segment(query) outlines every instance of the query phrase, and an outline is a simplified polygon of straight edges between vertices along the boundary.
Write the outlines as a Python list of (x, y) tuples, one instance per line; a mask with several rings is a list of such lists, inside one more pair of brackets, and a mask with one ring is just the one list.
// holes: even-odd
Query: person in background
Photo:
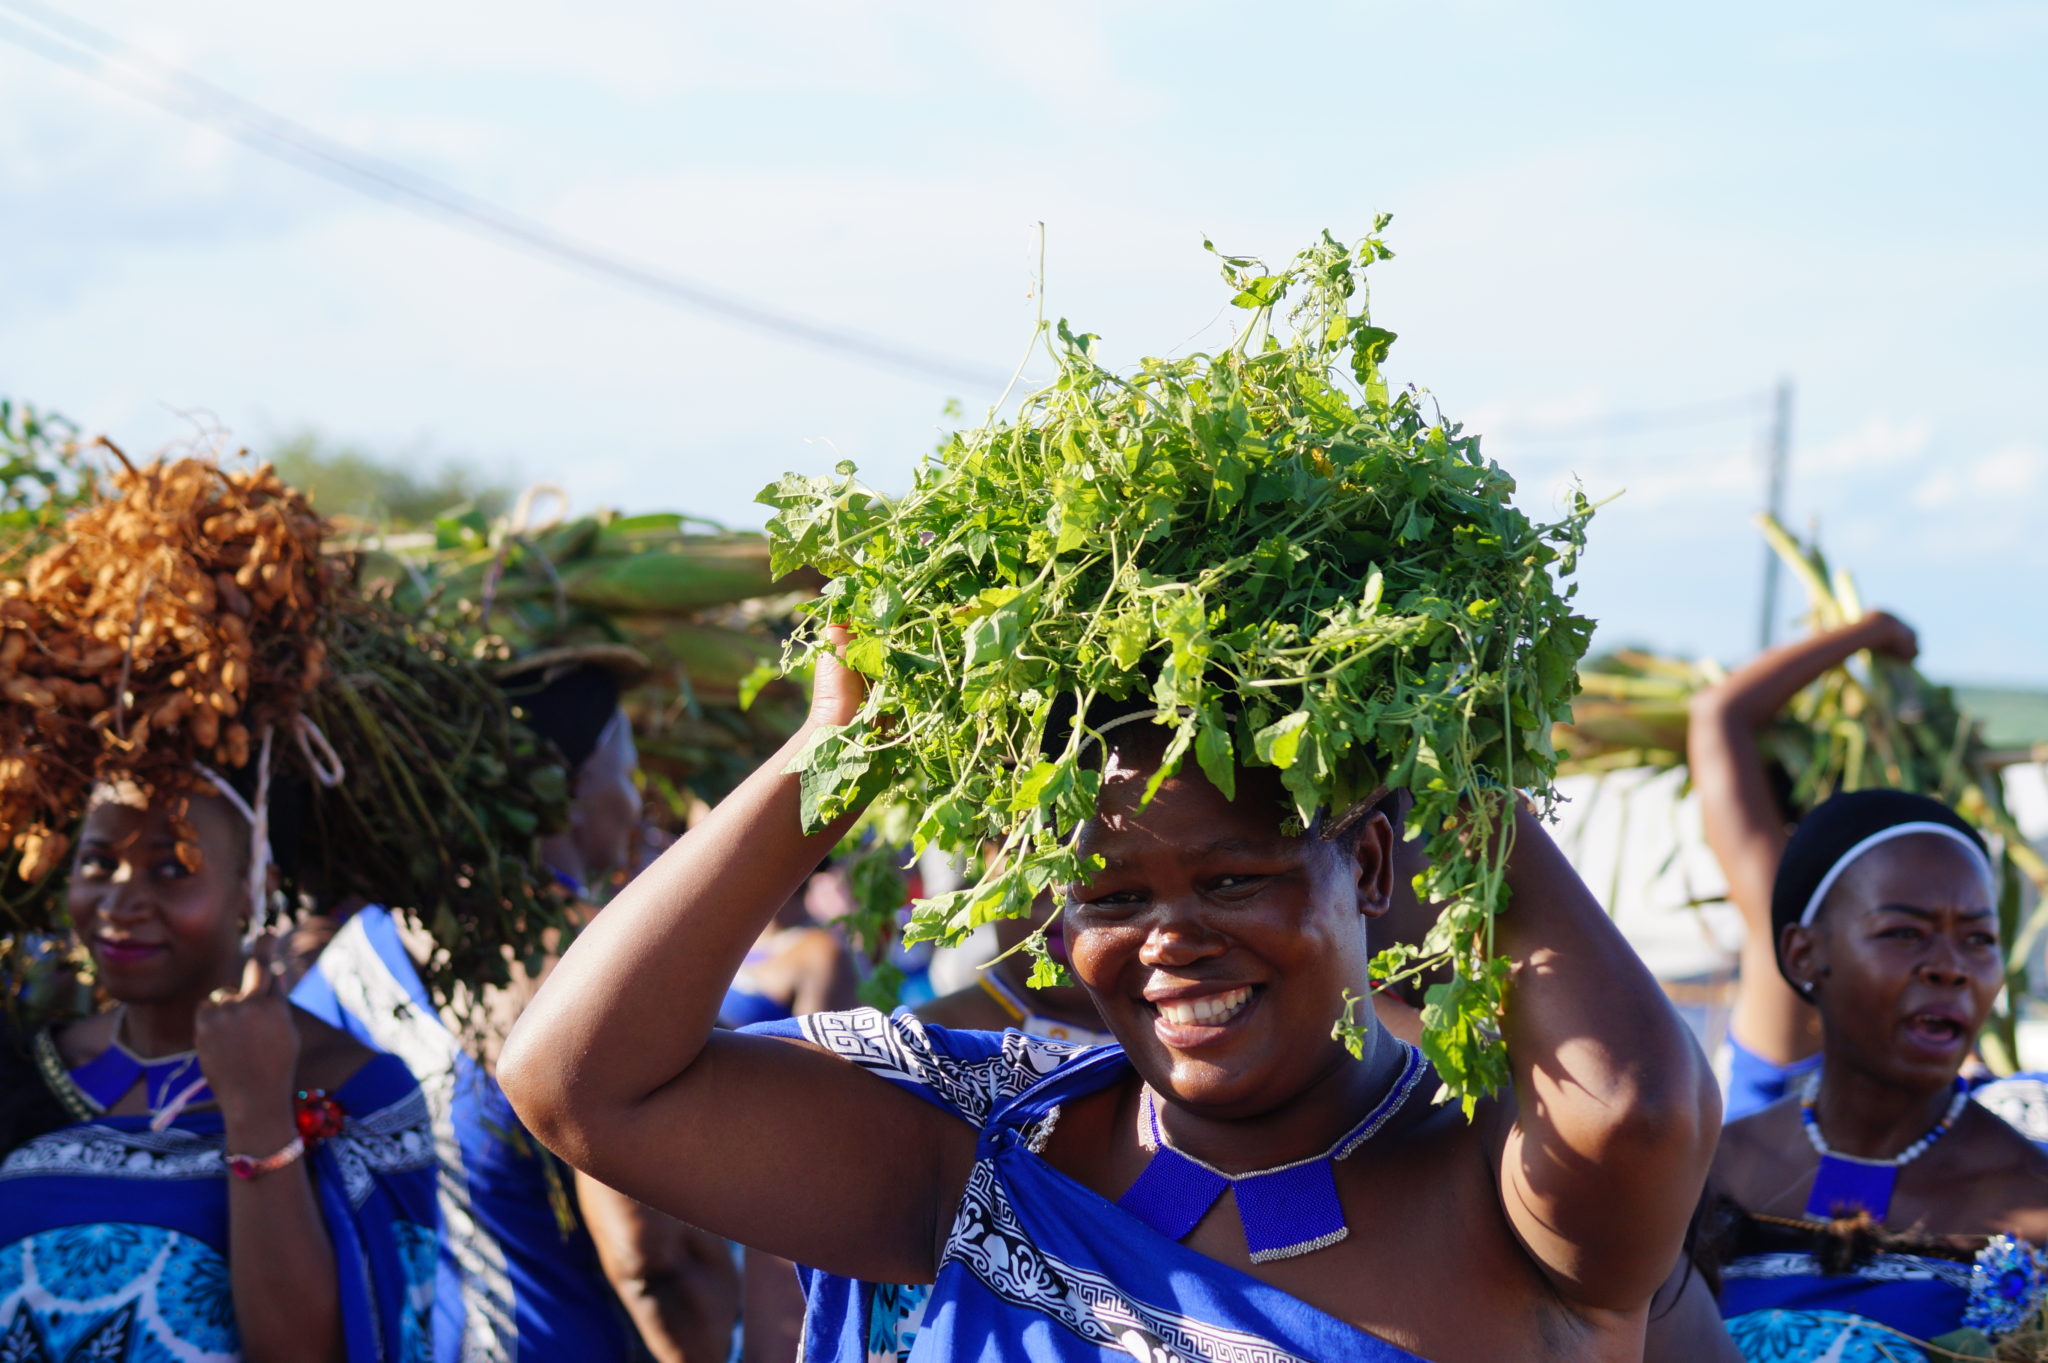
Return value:
[(93, 977), (110, 1008), (35, 1036), (39, 1081), (63, 1111), (52, 1129), (47, 1104), (11, 1092), (0, 1160), (0, 1359), (245, 1359), (252, 1363), (426, 1363), (435, 1238), (434, 1157), (421, 1090), (404, 1066), (290, 1004), (271, 968), (271, 937), (246, 946), (255, 874), (251, 789), (160, 793), (117, 781), (95, 790), (81, 827), (66, 894), (73, 926), (92, 956)]
[(1751, 1363), (1885, 1358), (1910, 1363), (1940, 1356), (1914, 1346), (1970, 1324), (1996, 1335), (2039, 1306), (2048, 1263), (2034, 1248), (2048, 1236), (2048, 1158), (2005, 1122), (1970, 1101), (1961, 1071), (2005, 979), (1991, 865), (1980, 837), (1944, 804), (1904, 791), (1867, 790), (1834, 796), (1806, 815), (1782, 850), (1769, 905), (1781, 981), (1820, 1018), (1820, 1051), (1790, 1094), (1725, 1129), (1710, 1184), (1724, 1316)]
[[(479, 1360), (628, 1359), (643, 1347), (661, 1362), (727, 1358), (737, 1307), (737, 1275), (724, 1242), (660, 1215), (596, 1182), (560, 1167), (528, 1137), (492, 1074), (498, 1048), (540, 980), (515, 970), (514, 984), (478, 999), (484, 1025), (470, 1029), (436, 1011), (417, 966), (432, 948), (426, 935), (382, 905), (364, 905), (341, 920), (292, 994), (296, 1002), (364, 1040), (405, 1060), (425, 1088), (442, 1162), (440, 1288), (435, 1299), (435, 1357), (443, 1363)], [(637, 761), (616, 672), (557, 654), (504, 682), (529, 725), (560, 748), (572, 775), (569, 828), (544, 840), (542, 857), (565, 891), (586, 903), (629, 863), (642, 805), (632, 778)]]
[(720, 1021), (731, 1029), (818, 1012), (842, 1010), (854, 1006), (858, 981), (847, 944), (839, 934), (818, 924), (809, 911), (808, 898), (813, 883), (828, 874), (829, 862), (821, 862), (806, 873), (803, 881), (779, 908), (748, 951), (721, 1004)]
[(1892, 615), (1875, 611), (1852, 624), (1768, 651), (1693, 698), (1688, 735), (1688, 764), (1708, 843), (1727, 880), (1729, 900), (1740, 912), (1745, 930), (1728, 1030), (1726, 1114), (1730, 1122), (1773, 1103), (1819, 1064), (1820, 1020), (1814, 1008), (1787, 985), (1777, 965), (1778, 944), (1771, 925), (1772, 888), (1795, 820), (1786, 792), (1777, 787), (1759, 735), (1800, 691), (1859, 652), (1868, 651), (1910, 663), (1918, 654), (1914, 632)]
[(994, 925), (998, 956), (980, 971), (974, 984), (913, 1007), (920, 1019), (950, 1028), (999, 1032), (1012, 1027), (1029, 1035), (1085, 1046), (1116, 1044), (1085, 989), (1073, 982), (1034, 988), (1028, 983), (1035, 961), (1023, 945), (1034, 932), (1043, 932), (1047, 953), (1063, 969), (1068, 966), (1065, 922), (1049, 892), (1038, 897), (1028, 917), (998, 919)]

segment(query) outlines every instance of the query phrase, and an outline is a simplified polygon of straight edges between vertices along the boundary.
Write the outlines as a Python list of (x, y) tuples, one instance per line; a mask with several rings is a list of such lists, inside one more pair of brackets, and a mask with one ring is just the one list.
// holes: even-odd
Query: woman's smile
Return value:
[(1189, 1052), (1224, 1042), (1241, 1030), (1256, 1008), (1261, 991), (1253, 986), (1234, 987), (1167, 985), (1149, 991), (1143, 1001), (1153, 1016), (1153, 1033), (1162, 1045), (1174, 1051)]
[(92, 947), (97, 959), (108, 965), (128, 964), (153, 959), (168, 950), (165, 943), (147, 941), (131, 937), (100, 934), (92, 938)]

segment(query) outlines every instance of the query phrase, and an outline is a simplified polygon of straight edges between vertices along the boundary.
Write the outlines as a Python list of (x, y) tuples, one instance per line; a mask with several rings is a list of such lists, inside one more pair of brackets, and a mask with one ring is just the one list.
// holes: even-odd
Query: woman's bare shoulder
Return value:
[(1786, 1167), (1801, 1160), (1809, 1147), (1800, 1130), (1800, 1105), (1797, 1097), (1789, 1096), (1722, 1127), (1711, 1173), (1711, 1183), (1743, 1205), (1751, 1205), (1750, 1193), (1761, 1183), (1780, 1184)]

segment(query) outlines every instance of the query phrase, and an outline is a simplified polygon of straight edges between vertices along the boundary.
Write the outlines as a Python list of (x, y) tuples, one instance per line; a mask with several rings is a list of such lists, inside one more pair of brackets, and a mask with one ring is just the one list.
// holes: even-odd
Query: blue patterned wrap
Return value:
[(550, 1199), (548, 1156), (526, 1131), (491, 1073), (464, 1049), (439, 1015), (387, 909), (374, 905), (353, 913), (292, 993), (292, 1002), (377, 1049), (397, 1055), (421, 1082), (439, 1168), (437, 1188), (441, 1233), (435, 1252), (439, 1269), (432, 1313), (437, 1363), (608, 1362), (631, 1357), (631, 1326), (602, 1271), (589, 1234), (579, 1225), (564, 1233)]
[[(117, 1359), (125, 1363), (232, 1363), (240, 1357), (228, 1264), (228, 1182), (221, 1115), (212, 1111), (185, 1114), (162, 1132), (149, 1131), (147, 1116), (105, 1116), (33, 1138), (0, 1160), (0, 1358), (35, 1363)], [(341, 1132), (314, 1150), (309, 1169), (335, 1255), (347, 1363), (430, 1363), (435, 1230), (434, 1163), (425, 1105), (410, 1073), (392, 1056), (372, 1058), (334, 1094), (346, 1113)]]
[(972, 1358), (979, 1363), (1100, 1363), (1105, 1359), (1154, 1363), (1311, 1363), (1424, 1363), (1416, 1356), (1313, 1307), (1269, 1284), (1181, 1245), (1045, 1163), (1030, 1148), (1048, 1129), (1058, 1106), (1124, 1080), (1130, 1065), (1119, 1046), (1085, 1048), (1020, 1033), (961, 1031), (927, 1025), (905, 1010), (889, 1018), (872, 1009), (813, 1015), (746, 1029), (751, 1034), (809, 1041), (957, 1116), (979, 1132), (977, 1154), (935, 1280), (928, 1290), (868, 1284), (800, 1268), (808, 1300), (802, 1363), (928, 1363)]
[(1825, 1359), (1835, 1363), (1885, 1359), (1917, 1363), (1925, 1356), (1909, 1340), (1928, 1340), (1960, 1328), (1971, 1285), (1971, 1266), (1949, 1260), (1887, 1252), (1846, 1273), (1826, 1274), (1812, 1255), (1801, 1251), (1742, 1255), (1724, 1267), (1721, 1309), (1738, 1348), (1748, 1363), (1802, 1363)]

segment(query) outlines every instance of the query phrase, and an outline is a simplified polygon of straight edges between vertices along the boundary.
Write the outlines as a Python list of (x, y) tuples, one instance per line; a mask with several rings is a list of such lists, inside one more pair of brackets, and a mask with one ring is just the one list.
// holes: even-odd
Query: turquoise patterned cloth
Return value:
[(1857, 1363), (1861, 1360), (1896, 1360), (1900, 1363), (1925, 1363), (1926, 1352), (1914, 1344), (1958, 1329), (1969, 1297), (1972, 1270), (1967, 1263), (1903, 1253), (1880, 1253), (1842, 1273), (1825, 1273), (1811, 1252), (1781, 1251), (1740, 1255), (1724, 1266), (1721, 1305), (1732, 1338), (1747, 1363)]
[[(0, 1160), (0, 1360), (11, 1363), (234, 1363), (242, 1357), (232, 1302), (223, 1124), (218, 1111), (186, 1114), (159, 1133), (141, 1116), (104, 1116), (32, 1138)], [(431, 1363), (430, 1319), (436, 1262), (434, 1155), (419, 1087), (397, 1059), (378, 1055), (335, 1094), (345, 1113), (342, 1131), (312, 1152), (308, 1166), (335, 1254), (347, 1363)]]
[(1761, 1310), (1728, 1320), (1727, 1325), (1739, 1352), (1748, 1363), (1928, 1363), (1928, 1354), (1909, 1340), (1862, 1317), (1847, 1313), (1820, 1311)]

